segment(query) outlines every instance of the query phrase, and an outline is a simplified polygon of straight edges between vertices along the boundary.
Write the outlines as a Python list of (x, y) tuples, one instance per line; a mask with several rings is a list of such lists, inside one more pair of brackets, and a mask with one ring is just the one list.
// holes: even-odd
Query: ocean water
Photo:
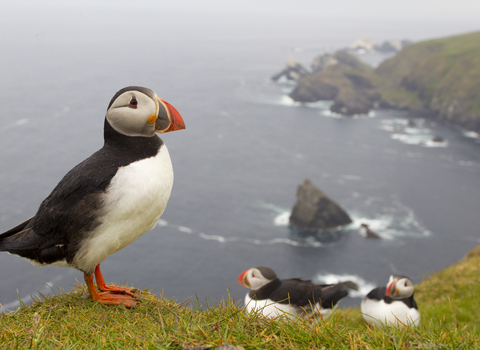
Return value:
[[(383, 110), (350, 118), (329, 113), (330, 101), (299, 105), (287, 97), (292, 84), (275, 85), (269, 78), (281, 68), (290, 54), (307, 64), (315, 55), (344, 46), (355, 39), (356, 32), (334, 32), (318, 36), (284, 36), (281, 31), (267, 35), (219, 33), (212, 26), (192, 36), (175, 26), (174, 18), (166, 18), (159, 29), (138, 18), (132, 27), (122, 26), (129, 12), (119, 9), (113, 17), (81, 10), (64, 10), (75, 19), (71, 23), (61, 16), (43, 20), (28, 18), (30, 28), (12, 19), (6, 23), (17, 35), (0, 37), (3, 106), (0, 112), (0, 231), (4, 231), (35, 214), (38, 206), (67, 171), (102, 146), (104, 112), (115, 91), (127, 85), (142, 85), (154, 89), (158, 95), (176, 107), (184, 118), (187, 130), (161, 136), (169, 148), (175, 172), (175, 182), (169, 205), (156, 227), (126, 248), (104, 260), (101, 267), (107, 282), (131, 284), (180, 301), (196, 296), (213, 300), (230, 294), (242, 300), (247, 290), (235, 283), (240, 272), (259, 264), (273, 268), (281, 278), (300, 277), (324, 283), (351, 279), (360, 285), (360, 291), (352, 294), (342, 305), (359, 305), (361, 299), (372, 287), (385, 284), (392, 273), (408, 275), (415, 282), (459, 260), (480, 242), (480, 143), (478, 134), (441, 125), (412, 114)], [(19, 300), (27, 303), (36, 292), (52, 294), (84, 280), (81, 272), (71, 269), (33, 266), (25, 260), (0, 252), (0, 302), (6, 310), (17, 307)], [(339, 230), (299, 237), (288, 228), (288, 218), (298, 186), (307, 177), (349, 212), (354, 223)], [(365, 222), (384, 239), (368, 241), (359, 229)], [(170, 28), (178, 28), (167, 37), (160, 34)], [(365, 57), (376, 65), (380, 58)], [(432, 142), (434, 136), (441, 136), (442, 142)]]

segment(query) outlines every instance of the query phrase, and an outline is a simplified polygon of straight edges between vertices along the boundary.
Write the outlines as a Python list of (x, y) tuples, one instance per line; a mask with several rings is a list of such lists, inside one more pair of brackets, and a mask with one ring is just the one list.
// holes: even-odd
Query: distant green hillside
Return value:
[(405, 48), (394, 57), (382, 63), (376, 70), (378, 77), (377, 86), (382, 98), (382, 104), (387, 107), (397, 108), (432, 114), (442, 121), (448, 121), (471, 130), (480, 131), (480, 32), (416, 43)]

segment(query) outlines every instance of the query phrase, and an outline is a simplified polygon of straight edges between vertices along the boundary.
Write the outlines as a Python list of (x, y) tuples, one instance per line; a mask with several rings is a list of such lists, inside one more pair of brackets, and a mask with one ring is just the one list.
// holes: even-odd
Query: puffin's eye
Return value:
[(129, 104), (129, 107), (136, 108), (137, 108), (138, 103), (136, 99), (134, 98), (132, 98)]

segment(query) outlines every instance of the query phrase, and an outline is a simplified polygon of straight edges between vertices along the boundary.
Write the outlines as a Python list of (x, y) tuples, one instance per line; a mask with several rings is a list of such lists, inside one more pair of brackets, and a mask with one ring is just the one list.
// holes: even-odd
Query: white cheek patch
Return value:
[[(139, 136), (150, 137), (155, 134), (155, 122), (149, 122), (152, 115), (157, 116), (157, 107), (155, 102), (149, 96), (137, 91), (131, 92), (129, 91), (124, 93), (118, 97), (107, 111), (106, 118), (115, 131), (127, 136)], [(137, 104), (136, 109), (129, 105), (132, 97), (135, 97)]]

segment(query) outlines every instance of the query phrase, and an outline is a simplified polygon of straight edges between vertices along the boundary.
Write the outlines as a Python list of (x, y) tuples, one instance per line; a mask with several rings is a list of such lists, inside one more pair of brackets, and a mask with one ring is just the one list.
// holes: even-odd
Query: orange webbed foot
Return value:
[(98, 264), (95, 270), (95, 277), (97, 280), (97, 285), (103, 292), (99, 294), (93, 282), (94, 278), (94, 274), (89, 274), (91, 275), (84, 274), (84, 278), (91, 298), (95, 301), (99, 302), (106, 305), (119, 305), (123, 304), (125, 307), (130, 308), (135, 307), (138, 301), (133, 298), (137, 298), (137, 295), (131, 292), (132, 289), (123, 287), (111, 286), (107, 286), (104, 281), (99, 268)]
[(94, 300), (104, 304), (107, 305), (118, 305), (123, 304), (126, 308), (131, 308), (135, 307), (138, 302), (133, 298), (127, 295), (123, 295), (113, 294), (109, 292), (104, 292), (102, 293), (98, 293), (98, 299), (94, 299)]
[(95, 269), (95, 272), (94, 272), (97, 285), (100, 290), (104, 292), (109, 292), (119, 294), (123, 294), (128, 295), (134, 298), (138, 298), (138, 296), (132, 292), (135, 288), (131, 288), (116, 286), (110, 286), (106, 285), (102, 274), (100, 270), (100, 264), (98, 264)]

